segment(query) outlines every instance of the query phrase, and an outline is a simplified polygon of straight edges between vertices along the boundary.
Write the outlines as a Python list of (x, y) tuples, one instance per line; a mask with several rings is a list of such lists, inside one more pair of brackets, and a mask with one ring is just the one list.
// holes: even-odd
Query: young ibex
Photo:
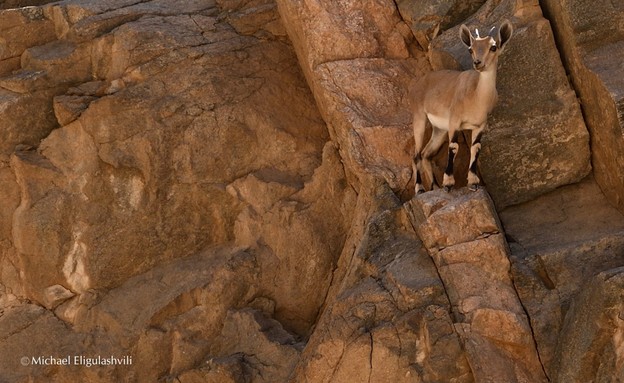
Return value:
[[(447, 191), (451, 189), (455, 182), (453, 175), (453, 165), (458, 149), (458, 133), (463, 130), (472, 130), (468, 184), (470, 189), (477, 190), (480, 180), (477, 174), (477, 159), (481, 147), (480, 140), (487, 123), (487, 118), (497, 102), (496, 77), (498, 57), (513, 33), (512, 25), (505, 20), (495, 34), (493, 28), (487, 36), (481, 37), (477, 28), (475, 38), (464, 24), (460, 29), (460, 39), (467, 47), (472, 57), (473, 69), (464, 71), (441, 70), (427, 74), (414, 85), (410, 91), (413, 107), (413, 125), (415, 141), (415, 155), (413, 161), (413, 172), (415, 179), (415, 194), (424, 193), (423, 176), (427, 177), (429, 191), (433, 188), (434, 178), (430, 161), (445, 141), (447, 134), (449, 139), (448, 160), (443, 179), (443, 186)], [(432, 124), (432, 134), (430, 140), (423, 149), (427, 119)]]

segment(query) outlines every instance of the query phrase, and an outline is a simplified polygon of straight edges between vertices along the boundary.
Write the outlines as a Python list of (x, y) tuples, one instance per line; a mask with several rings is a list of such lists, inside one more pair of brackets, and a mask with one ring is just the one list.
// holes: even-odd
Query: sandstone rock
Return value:
[(560, 46), (560, 51), (571, 76), (572, 81), (580, 97), (592, 144), (592, 162), (596, 180), (611, 203), (617, 206), (620, 211), (624, 213), (624, 181), (620, 175), (624, 166), (624, 140), (622, 133), (624, 126), (624, 70), (620, 64), (624, 59), (624, 31), (620, 28), (612, 28), (624, 18), (624, 7), (621, 2), (602, 1), (594, 2), (559, 0), (549, 0), (542, 3), (551, 20)]
[[(2, 154), (10, 160), (14, 187), (1, 190), (15, 205), (2, 205), (11, 224), (3, 229), (16, 248), (2, 257), (2, 278), (22, 287), (21, 295), (45, 305), (80, 332), (109, 340), (109, 345), (94, 344), (97, 351), (113, 350), (133, 354), (137, 365), (128, 372), (128, 379), (150, 382), (170, 376), (212, 375), (201, 366), (221, 329), (228, 309), (250, 305), (269, 316), (268, 322), (281, 326), (272, 316), (284, 321), (285, 328), (307, 334), (325, 297), (350, 218), (355, 193), (345, 179), (344, 170), (334, 144), (324, 145), (329, 136), (302, 78), (290, 45), (285, 41), (274, 4), (245, 2), (227, 5), (227, 15), (213, 3), (140, 2), (62, 2), (43, 7), (44, 16), (54, 23), (57, 40), (24, 48), (21, 70), (0, 80), (9, 101), (40, 95), (48, 113), (54, 108), (53, 125), (34, 138), (13, 135), (28, 118), (42, 120), (38, 114), (16, 121)], [(227, 362), (237, 347), (257, 354), (264, 345), (240, 341), (212, 364), (230, 372), (215, 376), (256, 377), (248, 370), (265, 360)], [(207, 245), (225, 243), (235, 239), (253, 248), (245, 254), (222, 252), (192, 256)], [(280, 360), (268, 359), (272, 373), (283, 381), (291, 369)], [(83, 379), (117, 381), (114, 370), (97, 378), (84, 371)], [(248, 226), (243, 237), (235, 229), (236, 219)], [(234, 321), (228, 331), (249, 326)], [(64, 69), (72, 65), (82, 70), (72, 74)], [(255, 215), (247, 222), (241, 212), (251, 212)], [(284, 222), (292, 222), (291, 232), (284, 232)], [(77, 295), (70, 297), (67, 290), (49, 286), (64, 286)], [(47, 373), (52, 378), (63, 373), (56, 370)], [(16, 107), (6, 112), (19, 116)], [(38, 132), (32, 128), (21, 134)]]
[(318, 65), (316, 72), (320, 85), (328, 98), (326, 110), (321, 109), (324, 113), (327, 120), (331, 121), (330, 127), (340, 142), (344, 142), (347, 148), (344, 156), (353, 160), (349, 165), (362, 173), (368, 173), (383, 177), (394, 190), (403, 190), (411, 178), (411, 171), (407, 171), (405, 164), (411, 163), (413, 143), (406, 84), (423, 73), (419, 68), (425, 64), (422, 59), (396, 60), (377, 58), (355, 58), (350, 60), (326, 62)]
[(557, 353), (558, 371), (553, 380), (555, 382), (584, 381), (616, 381), (624, 378), (624, 370), (619, 362), (622, 358), (622, 335), (623, 329), (621, 292), (624, 285), (623, 268), (616, 268), (599, 274), (588, 282), (573, 303), (564, 323)]
[(519, 299), (509, 274), (508, 248), (490, 198), (483, 189), (473, 193), (464, 189), (458, 192), (448, 193), (441, 190), (426, 193), (418, 196), (405, 205), (419, 236), (429, 240), (425, 243), (447, 292), (456, 320), (455, 327), (463, 342), (475, 381), (536, 382), (547, 381), (533, 338), (529, 320)]
[(254, 35), (261, 38), (267, 34), (275, 36), (286, 36), (286, 32), (280, 19), (279, 14), (276, 10), (277, 5), (274, 0), (256, 0), (237, 2), (232, 2), (225, 0), (217, 0), (220, 8), (227, 14), (226, 19), (236, 30), (240, 35)]
[[(0, 118), (4, 121), (2, 130), (0, 133), (0, 159), (7, 164), (10, 155), (18, 144), (33, 146), (37, 146), (41, 140), (47, 136), (58, 125), (50, 106), (52, 97), (56, 95), (59, 90), (55, 89), (49, 89), (39, 90), (29, 93), (18, 93), (4, 89), (0, 89)], [(23, 126), (28, 126), (28, 129), (24, 129)]]
[[(82, 93), (95, 98), (73, 123), (75, 112), (70, 108), (68, 117), (57, 107), (64, 126), (50, 134), (37, 150), (25, 156), (13, 156), (14, 168), (20, 180), (24, 197), (15, 218), (14, 240), (27, 268), (25, 279), (33, 299), (42, 300), (41, 289), (54, 284), (66, 285), (76, 292), (118, 285), (129, 276), (143, 272), (160, 261), (192, 254), (207, 245), (232, 240), (234, 222), (241, 208), (238, 198), (225, 192), (226, 185), (253, 172), (273, 172), (297, 179), (300, 187), (320, 163), (321, 150), (327, 135), (306, 91), (298, 87), (302, 80), (294, 65), (294, 54), (284, 42), (239, 36), (226, 25), (209, 16), (196, 19), (183, 15), (169, 17), (153, 16), (122, 25), (109, 35), (120, 39), (107, 70), (100, 61), (97, 71), (109, 76), (130, 72), (124, 87), (107, 96), (108, 91), (83, 89)], [(38, 265), (46, 268), (46, 279), (35, 278), (42, 270), (30, 259), (49, 258)], [(134, 53), (135, 46), (144, 44), (152, 48)], [(49, 204), (64, 204), (60, 210), (48, 209)], [(134, 14), (149, 12), (144, 3)], [(75, 16), (85, 25), (89, 17)], [(227, 142), (236, 142), (237, 147), (226, 147)], [(181, 98), (171, 97), (171, 93), (185, 95)], [(293, 107), (283, 112), (289, 101)], [(81, 93), (70, 89), (70, 96)], [(175, 7), (164, 12), (176, 13)]]
[(54, 98), (54, 110), (55, 116), (60, 125), (63, 126), (68, 124), (76, 120), (80, 116), (82, 112), (88, 108), (89, 104), (98, 98), (91, 96), (68, 96), (62, 95)]
[[(418, 231), (425, 245), (429, 249), (441, 250), (447, 247), (473, 241), (478, 238), (482, 238), (499, 232), (497, 215), (486, 192), (479, 191), (479, 199), (471, 193), (457, 193), (456, 197), (448, 194), (438, 192), (432, 193), (427, 193), (416, 200), (416, 208), (410, 210), (418, 224)], [(465, 210), (465, 215), (458, 211), (458, 206)]]
[(182, 383), (243, 383), (248, 381), (245, 371), (244, 364), (243, 355), (242, 354), (221, 358), (214, 358), (207, 361), (204, 366), (197, 369), (187, 371), (176, 378)]
[(593, 179), (589, 178), (578, 185), (567, 186), (530, 202), (509, 208), (501, 212), (501, 218), (511, 242), (512, 272), (518, 294), (531, 319), (532, 328), (545, 369), (552, 379), (558, 372), (555, 360), (563, 323), (568, 320), (567, 315), (570, 305), (597, 273), (624, 265), (624, 216), (609, 204)]
[[(80, 347), (85, 338), (84, 335), (75, 333), (48, 311), (37, 305), (23, 304), (7, 310), (0, 316), (0, 345), (3, 350), (0, 354), (0, 376), (7, 381), (17, 382), (28, 381), (39, 382), (52, 381), (62, 383), (74, 381), (80, 378), (79, 367), (73, 366), (43, 365), (37, 363), (38, 358), (63, 358), (83, 352)], [(56, 376), (53, 381), (52, 376)]]
[[(88, 330), (93, 327), (122, 331), (126, 337), (138, 336), (143, 328), (149, 325), (175, 328), (175, 323), (166, 326), (167, 321), (180, 315), (203, 303), (207, 304), (213, 296), (220, 296), (221, 307), (214, 306), (211, 313), (204, 313), (215, 317), (224, 316), (228, 307), (237, 303), (253, 291), (253, 283), (256, 277), (255, 262), (252, 255), (228, 248), (214, 248), (193, 256), (155, 268), (149, 272), (130, 279), (121, 286), (97, 298), (93, 303), (86, 317), (76, 321), (75, 325)], [(218, 331), (219, 325), (206, 320), (204, 332)], [(137, 297), (150, 302), (149, 306), (136, 306)], [(237, 276), (239, 281), (234, 283)]]
[(254, 382), (285, 382), (298, 360), (301, 346), (292, 335), (284, 330), (280, 323), (253, 309), (244, 309), (239, 311), (231, 311), (227, 314), (221, 334), (216, 338), (211, 347), (211, 353), (221, 357), (229, 355), (240, 356), (240, 365), (246, 371), (247, 379)]
[[(54, 25), (52, 21), (45, 16), (41, 8), (37, 7), (20, 9), (4, 10), (0, 13), (0, 76), (9, 74), (20, 67), (20, 57), (27, 48), (44, 44), (55, 39)], [(10, 4), (0, 4), (5, 6), (0, 8), (10, 7)]]
[(265, 182), (249, 176), (230, 185), (234, 193), (240, 194), (242, 200), (249, 204), (240, 214), (235, 225), (236, 242), (243, 246), (249, 246), (258, 250), (258, 256), (264, 288), (268, 297), (275, 301), (275, 317), (297, 333), (303, 335), (308, 333), (318, 315), (318, 311), (324, 300), (331, 281), (331, 273), (335, 269), (338, 256), (344, 245), (345, 233), (350, 225), (354, 192), (345, 181), (342, 167), (336, 148), (330, 142), (323, 150), (323, 162), (303, 188), (282, 174), (265, 172)]
[(60, 285), (54, 285), (49, 287), (44, 290), (45, 304), (46, 308), (53, 309), (66, 300), (76, 295), (64, 287)]
[(468, 17), (477, 11), (486, 1), (482, 0), (458, 1), (454, 0), (433, 0), (414, 2), (407, 0), (397, 0), (397, 6), (402, 18), (408, 24), (420, 46), (425, 50), (427, 50), (434, 33), (438, 30), (443, 31), (455, 25), (459, 24)]
[(55, 0), (2, 0), (0, 3), (0, 9), (7, 9), (24, 7), (42, 5), (53, 2)]
[[(343, 10), (321, 2), (313, 6), (279, 2), (280, 11), (323, 115), (341, 146), (351, 168), (384, 177), (396, 191), (406, 189), (411, 176), (411, 136), (409, 106), (405, 91), (410, 81), (421, 76), (429, 68), (423, 52), (411, 51), (411, 60), (389, 47), (407, 46), (412, 40), (410, 36), (401, 33), (404, 25), (399, 19), (391, 29), (377, 15), (384, 15), (384, 20), (397, 18), (396, 14), (386, 16), (383, 5), (375, 2), (365, 6), (345, 5)], [(483, 177), (499, 208), (524, 201), (562, 185), (578, 181), (590, 171), (588, 137), (581, 114), (557, 53), (552, 33), (536, 2), (526, 3), (510, 0), (501, 3), (489, 2), (469, 21), (485, 25), (513, 16), (516, 20), (516, 34), (500, 64), (499, 89), (501, 93), (500, 105), (491, 118), (491, 129), (484, 139), (482, 162)], [(435, 41), (430, 55), (433, 67), (439, 67), (439, 61), (464, 62), (468, 56), (458, 39), (456, 29), (450, 29)], [(321, 43), (326, 33), (359, 36), (359, 22), (353, 22), (353, 12), (363, 16), (361, 23), (372, 25), (379, 33), (345, 41), (334, 39), (331, 45)], [(326, 25), (351, 25), (340, 19), (349, 20), (353, 25), (337, 33)], [(534, 52), (536, 60), (528, 61), (519, 59), (527, 52)], [(403, 36), (402, 45), (391, 45), (391, 36)], [(410, 6), (400, 3), (401, 15), (410, 14)], [(440, 13), (445, 6), (451, 12), (453, 2), (440, 3)], [(321, 24), (325, 17), (331, 10), (331, 24)], [(547, 64), (538, 67), (530, 65), (538, 59)], [(376, 91), (363, 93), (358, 90), (372, 88)], [(368, 74), (369, 68), (374, 68), (375, 77)], [(339, 54), (333, 46), (340, 46), (343, 50)], [(388, 142), (401, 143), (397, 149)], [(533, 116), (527, 124), (525, 117), (529, 114)], [(536, 50), (534, 40), (542, 43)], [(408, 69), (397, 72), (396, 66)], [(372, 36), (383, 36), (371, 42)], [(547, 82), (552, 86), (538, 86)], [(531, 44), (531, 50), (522, 47)]]
[(429, 66), (423, 53), (415, 50), (411, 54), (408, 45), (413, 39), (408, 27), (401, 19), (393, 2), (385, 0), (376, 2), (362, 2), (350, 1), (337, 4), (331, 1), (309, 2), (278, 1), (280, 12), (289, 36), (292, 41), (307, 79), (332, 136), (340, 144), (341, 154), (349, 168), (361, 177), (364, 172), (386, 179), (395, 190), (405, 189), (412, 174), (406, 169), (411, 163), (412, 154), (409, 145), (412, 136), (407, 96), (407, 86), (411, 79), (422, 74)]
[[(473, 27), (486, 28), (499, 24), (503, 18), (514, 19), (514, 34), (507, 47), (500, 57), (497, 79), (499, 98), (498, 104), (489, 119), (489, 126), (483, 137), (483, 147), (480, 158), (482, 176), (487, 188), (499, 209), (528, 200), (561, 186), (579, 181), (590, 172), (589, 136), (574, 93), (569, 84), (554, 41), (553, 34), (548, 21), (543, 18), (537, 1), (526, 2), (513, 0), (499, 2), (490, 1), (465, 22)], [(447, 31), (433, 42), (432, 65), (439, 69), (440, 63), (455, 62), (465, 69), (470, 68), (469, 55), (458, 37), (457, 27)]]
[(88, 81), (92, 79), (91, 55), (91, 44), (83, 44), (79, 45), (72, 42), (61, 40), (57, 40), (44, 45), (40, 45), (26, 49), (21, 58), (21, 68), (28, 71), (43, 72), (48, 76), (53, 78), (57, 84), (66, 83), (75, 83)]
[(12, 237), (12, 219), (13, 213), (20, 203), (20, 192), (14, 174), (6, 163), (0, 161), (0, 184), (2, 184), (2, 188), (0, 188), (0, 273), (2, 282), (16, 292), (20, 290), (19, 285), (19, 278), (16, 276), (18, 272), (13, 262), (15, 258), (15, 253), (11, 239)]
[(334, 276), (334, 291), (330, 292), (327, 302), (316, 327), (301, 356), (301, 360), (290, 381), (339, 382), (367, 381), (386, 382), (473, 382), (472, 377), (452, 322), (448, 300), (434, 266), (403, 216), (398, 203), (387, 185), (371, 182), (360, 194), (360, 199), (373, 202), (358, 204), (359, 214), (367, 215), (364, 233), (352, 232), (361, 240), (356, 248), (351, 248), (343, 254)]
[[(557, 55), (551, 32), (535, 0), (397, 2), (392, 1), (152, 0), (65, 1), (0, 13), (0, 248), (0, 369), (0, 379), (21, 382), (300, 382), (404, 382), (543, 381), (542, 365), (554, 381), (606, 380), (620, 376), (618, 292), (624, 248), (622, 215), (607, 206), (595, 183), (575, 185), (584, 192), (567, 194), (568, 188), (501, 212), (512, 254), (511, 279), (508, 249), (494, 206), (484, 192), (426, 193), (402, 210), (399, 199), (410, 199), (412, 143), (406, 84), (442, 63), (454, 67), (466, 62), (452, 26), (461, 23), (487, 25), (506, 17), (513, 20), (517, 32), (500, 62), (501, 103), (492, 117), (491, 143), (484, 142), (483, 174), (499, 210), (583, 177), (589, 169), (587, 135)], [(14, 355), (30, 352), (133, 356), (133, 365), (108, 368), (23, 367)], [(590, 54), (593, 60), (603, 60), (601, 44), (610, 39), (600, 25), (588, 27), (599, 35), (572, 32), (579, 46), (600, 48)], [(596, 72), (613, 73), (611, 61), (589, 61)], [(443, 32), (427, 53), (429, 35), (438, 25)], [(24, 1), (3, 1), (0, 6), (23, 5)], [(23, 303), (24, 298), (48, 308)]]

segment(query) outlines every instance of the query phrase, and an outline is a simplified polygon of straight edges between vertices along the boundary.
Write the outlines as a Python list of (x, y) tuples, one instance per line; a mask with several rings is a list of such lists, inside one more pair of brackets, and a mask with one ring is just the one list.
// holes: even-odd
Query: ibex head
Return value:
[(485, 37), (481, 37), (478, 29), (475, 30), (476, 37), (472, 35), (466, 24), (462, 24), (460, 28), (460, 37), (462, 42), (467, 46), (472, 57), (473, 64), (473, 68), (480, 72), (495, 68), (498, 56), (505, 46), (511, 37), (513, 32), (513, 28), (510, 22), (505, 20), (497, 30), (494, 26)]

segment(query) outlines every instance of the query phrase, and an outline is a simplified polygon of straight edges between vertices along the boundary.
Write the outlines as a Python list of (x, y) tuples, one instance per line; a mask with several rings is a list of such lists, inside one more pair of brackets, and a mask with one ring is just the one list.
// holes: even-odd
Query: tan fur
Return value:
[[(476, 161), (480, 145), (476, 140), (479, 135), (486, 127), (488, 115), (497, 103), (496, 79), (498, 56), (511, 36), (513, 30), (509, 22), (504, 22), (495, 38), (490, 36), (475, 38), (464, 24), (460, 30), (460, 37), (465, 45), (469, 47), (473, 61), (473, 69), (464, 71), (443, 70), (429, 73), (412, 86), (410, 90), (414, 118), (413, 122), (415, 145), (414, 176), (421, 170), (428, 179), (426, 184), (433, 187), (433, 176), (429, 159), (439, 150), (447, 136), (450, 142), (459, 130), (473, 130), (473, 139), (471, 153), (471, 166)], [(426, 123), (429, 120), (433, 129), (432, 137), (423, 148)], [(449, 164), (447, 168), (452, 169), (454, 156), (457, 151), (457, 145), (449, 145)], [(443, 186), (450, 188), (455, 183), (452, 175), (445, 174)], [(475, 185), (480, 181), (475, 174), (468, 174), (469, 185)], [(424, 187), (416, 183), (416, 193), (424, 191)]]

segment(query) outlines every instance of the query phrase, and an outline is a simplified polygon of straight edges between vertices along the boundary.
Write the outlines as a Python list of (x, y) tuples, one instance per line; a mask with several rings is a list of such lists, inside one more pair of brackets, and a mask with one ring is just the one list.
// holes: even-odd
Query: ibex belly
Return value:
[[(449, 131), (450, 121), (450, 116), (439, 116), (432, 114), (427, 113), (427, 117), (431, 124), (435, 127), (442, 130)], [(476, 123), (472, 121), (468, 122), (463, 122), (460, 126), (459, 130), (472, 130), (480, 128), (484, 124), (486, 120), (484, 118), (483, 121)]]
[(448, 116), (443, 116), (445, 117), (438, 116), (431, 114), (427, 114), (427, 117), (430, 122), (434, 127), (447, 131), (449, 130), (449, 126), (450, 120)]

